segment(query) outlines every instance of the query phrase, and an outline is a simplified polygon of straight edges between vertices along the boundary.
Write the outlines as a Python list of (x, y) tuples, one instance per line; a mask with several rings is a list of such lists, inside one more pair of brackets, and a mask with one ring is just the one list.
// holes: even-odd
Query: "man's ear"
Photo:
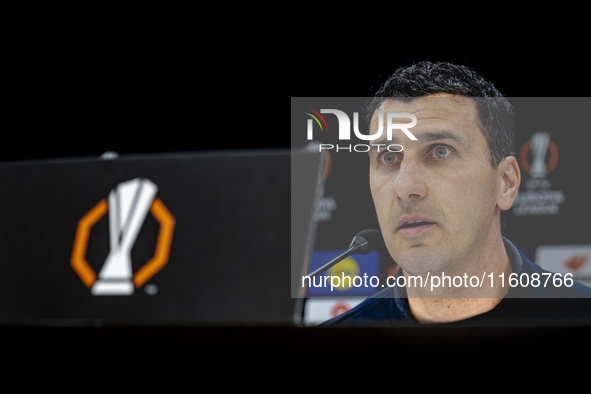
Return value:
[(509, 210), (512, 206), (517, 196), (521, 180), (520, 170), (516, 158), (509, 156), (503, 159), (499, 164), (498, 169), (501, 180), (497, 204), (501, 210)]

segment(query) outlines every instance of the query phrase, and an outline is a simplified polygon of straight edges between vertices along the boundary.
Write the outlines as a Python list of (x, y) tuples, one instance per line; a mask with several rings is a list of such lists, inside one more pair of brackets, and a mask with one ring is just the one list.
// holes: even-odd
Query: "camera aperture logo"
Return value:
[[(358, 139), (365, 141), (375, 141), (381, 137), (386, 129), (386, 140), (391, 142), (394, 130), (400, 130), (411, 140), (418, 140), (409, 130), (417, 124), (417, 119), (415, 115), (408, 113), (386, 113), (386, 122), (384, 122), (384, 112), (378, 112), (378, 130), (372, 134), (362, 134), (359, 130), (359, 112), (353, 112), (353, 132)], [(332, 114), (336, 116), (338, 121), (339, 127), (338, 136), (340, 141), (351, 141), (351, 122), (349, 116), (343, 111), (336, 109), (320, 109), (320, 112), (308, 107), (302, 107), (310, 112), (303, 113), (311, 117), (307, 122), (307, 140), (313, 140), (314, 132), (314, 120), (322, 132), (328, 131), (328, 126), (326, 121), (322, 114)], [(346, 145), (332, 144), (319, 144), (318, 148), (320, 153), (324, 150), (342, 150), (350, 152), (368, 152), (373, 147), (379, 150), (381, 146), (393, 153), (404, 151), (402, 145), (396, 144), (373, 143), (371, 144), (350, 144)], [(401, 118), (411, 119), (411, 122), (398, 123)]]

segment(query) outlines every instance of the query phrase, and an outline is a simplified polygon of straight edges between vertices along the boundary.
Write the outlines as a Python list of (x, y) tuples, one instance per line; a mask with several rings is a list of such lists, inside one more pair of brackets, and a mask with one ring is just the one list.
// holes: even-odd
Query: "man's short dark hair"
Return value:
[(491, 165), (495, 168), (504, 157), (514, 155), (513, 151), (514, 137), (514, 111), (513, 107), (491, 82), (485, 80), (473, 70), (465, 66), (442, 62), (433, 63), (425, 61), (407, 67), (399, 68), (382, 86), (368, 104), (366, 118), (368, 129), (371, 118), (376, 109), (387, 99), (393, 99), (407, 101), (419, 97), (440, 93), (444, 93), (467, 96), (474, 100), (479, 114), (480, 128), (486, 138), (489, 149)]

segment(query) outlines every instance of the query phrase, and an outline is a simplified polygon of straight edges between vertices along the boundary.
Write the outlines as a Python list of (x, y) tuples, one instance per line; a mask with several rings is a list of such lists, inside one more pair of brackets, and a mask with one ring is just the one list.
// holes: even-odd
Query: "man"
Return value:
[[(386, 116), (379, 117), (379, 113), (410, 113), (417, 117), (417, 122), (411, 132), (418, 140), (385, 140), (385, 134), (374, 142), (374, 148), (369, 152), (370, 168), (370, 187), (380, 226), (387, 249), (400, 268), (396, 283), (409, 284), (385, 289), (344, 314), (328, 321), (324, 325), (366, 324), (406, 322), (410, 323), (433, 324), (526, 318), (591, 318), (591, 289), (578, 283), (553, 282), (553, 275), (532, 263), (508, 240), (502, 237), (501, 213), (511, 208), (516, 198), (521, 180), (520, 170), (512, 151), (514, 135), (512, 123), (513, 108), (494, 86), (466, 67), (445, 63), (422, 62), (399, 70), (391, 76), (368, 106), (369, 132), (374, 135), (379, 129), (386, 130)], [(508, 282), (512, 274), (527, 276), (527, 284), (511, 287)], [(377, 148), (380, 143), (404, 145), (400, 153)], [(451, 280), (458, 277), (464, 280), (459, 287)], [(481, 280), (468, 283), (467, 279), (474, 277)]]

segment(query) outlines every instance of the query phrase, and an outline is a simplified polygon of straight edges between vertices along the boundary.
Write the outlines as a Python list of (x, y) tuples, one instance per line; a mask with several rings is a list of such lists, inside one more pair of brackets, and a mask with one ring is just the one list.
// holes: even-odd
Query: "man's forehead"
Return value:
[[(478, 126), (478, 115), (474, 100), (469, 97), (447, 94), (438, 94), (436, 95), (426, 96), (409, 99), (395, 99), (397, 98), (386, 99), (374, 112), (371, 119), (370, 126), (372, 133), (378, 130), (378, 115), (380, 112), (385, 113), (410, 113), (416, 116), (418, 121), (417, 126), (441, 122), (462, 123), (468, 122), (473, 126)], [(409, 122), (408, 118), (400, 117), (402, 118), (394, 118), (397, 122), (402, 123)], [(382, 120), (387, 123), (387, 118), (385, 115)]]

